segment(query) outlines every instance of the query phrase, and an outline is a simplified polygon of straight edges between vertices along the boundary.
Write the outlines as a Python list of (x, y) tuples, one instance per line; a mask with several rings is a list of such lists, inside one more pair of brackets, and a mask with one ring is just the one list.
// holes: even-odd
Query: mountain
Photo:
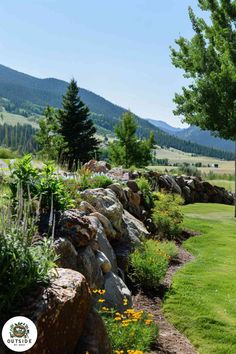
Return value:
[(190, 141), (194, 143), (207, 146), (211, 148), (225, 150), (225, 151), (234, 152), (234, 142), (232, 141), (223, 139), (213, 136), (211, 132), (202, 130), (195, 126), (191, 126), (187, 128), (179, 128), (173, 127), (163, 121), (159, 120), (148, 119), (148, 121), (157, 127), (170, 134), (180, 138), (184, 140)]
[(232, 141), (223, 139), (213, 136), (211, 132), (209, 131), (204, 131), (199, 128), (195, 126), (190, 127), (182, 130), (175, 133), (175, 135), (182, 139), (187, 140), (189, 140), (195, 143), (200, 144), (204, 142), (204, 145), (206, 145), (213, 148), (220, 149), (232, 152), (234, 152), (234, 142)]
[(149, 122), (162, 130), (168, 133), (174, 134), (181, 131), (183, 130), (180, 128), (174, 127), (170, 125), (165, 122), (160, 120), (148, 119), (147, 119)]
[[(47, 105), (51, 105), (57, 108), (61, 107), (62, 96), (66, 91), (68, 84), (67, 82), (53, 78), (40, 79), (14, 70), (0, 64), (0, 104), (6, 111), (23, 115), (27, 117), (33, 114), (42, 114), (44, 109)], [(190, 153), (227, 159), (233, 159), (233, 154), (221, 150), (217, 150), (181, 139), (170, 134), (162, 130), (146, 120), (136, 116), (138, 127), (138, 137), (148, 137), (153, 130), (157, 144), (163, 147), (170, 147)], [(127, 110), (117, 105), (116, 105), (88, 90), (81, 88), (80, 93), (81, 98), (89, 108), (91, 112), (91, 117), (100, 132), (109, 134), (114, 133), (114, 127), (118, 124), (121, 115)]]

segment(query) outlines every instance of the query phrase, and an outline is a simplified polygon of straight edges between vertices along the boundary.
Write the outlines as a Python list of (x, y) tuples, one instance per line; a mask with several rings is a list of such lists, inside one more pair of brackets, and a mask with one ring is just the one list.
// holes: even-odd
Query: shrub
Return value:
[(65, 186), (64, 181), (55, 174), (55, 170), (54, 165), (49, 162), (44, 167), (40, 175), (38, 182), (36, 180), (37, 194), (41, 201), (40, 205), (41, 209), (46, 210), (50, 210), (52, 206), (54, 210), (64, 210), (73, 206), (73, 202), (68, 191)]
[(175, 237), (179, 235), (181, 231), (181, 225), (183, 221), (183, 213), (181, 210), (180, 205), (183, 204), (183, 200), (179, 195), (162, 193), (156, 193), (155, 196), (158, 199), (154, 202), (155, 206), (153, 210), (152, 219), (158, 231), (160, 237), (170, 239)]
[(0, 158), (3, 159), (13, 159), (17, 157), (17, 153), (7, 148), (1, 147), (0, 148)]
[(167, 241), (161, 242), (155, 241), (158, 242), (158, 246), (159, 250), (168, 256), (169, 260), (170, 261), (174, 259), (178, 254), (178, 249), (176, 245), (173, 241)]
[(160, 282), (163, 277), (164, 277), (168, 267), (170, 257), (160, 247), (158, 242), (154, 240), (145, 240), (141, 246), (137, 248), (131, 255), (131, 263), (132, 269), (130, 277), (136, 283), (137, 283), (146, 289), (157, 289)]
[(105, 188), (109, 186), (109, 185), (113, 183), (113, 180), (107, 176), (102, 174), (98, 175), (93, 175), (90, 180), (89, 182), (90, 186), (90, 188)]
[(25, 215), (23, 221), (19, 221), (16, 217), (10, 215), (10, 209), (5, 214), (1, 214), (0, 227), (0, 308), (0, 318), (2, 319), (14, 310), (22, 299), (26, 291), (40, 284), (42, 285), (47, 283), (51, 275), (51, 272), (55, 265), (56, 256), (53, 248), (51, 242), (46, 238), (34, 244), (33, 239), (35, 232), (34, 220)]
[(22, 199), (29, 200), (33, 198), (40, 200), (40, 208), (47, 211), (51, 209), (51, 207), (56, 210), (64, 210), (72, 206), (72, 200), (68, 192), (62, 179), (55, 174), (55, 166), (50, 162), (46, 163), (41, 172), (39, 169), (32, 167), (32, 159), (31, 155), (25, 155), (22, 159), (18, 160), (11, 168), (10, 182), (10, 186), (13, 198), (16, 203)]
[(93, 173), (83, 168), (79, 171), (78, 182), (78, 187), (80, 190), (84, 190), (89, 188), (93, 189), (94, 188), (105, 188), (114, 182), (113, 181), (113, 180), (106, 175), (105, 174)]
[(201, 177), (201, 171), (195, 166), (183, 165), (178, 168), (178, 174), (183, 174), (188, 176), (192, 176)]
[(145, 200), (148, 205), (152, 205), (153, 201), (152, 196), (152, 189), (150, 184), (147, 178), (143, 177), (138, 178), (135, 180), (138, 186), (140, 191), (141, 191), (144, 196)]
[(108, 334), (110, 338), (112, 345), (113, 353), (121, 353), (128, 354), (134, 353), (141, 354), (150, 350), (150, 346), (158, 334), (158, 329), (157, 325), (153, 323), (152, 316), (147, 314), (142, 311), (136, 311), (132, 309), (128, 309), (122, 314), (113, 310), (111, 310), (105, 307), (101, 307), (100, 313), (103, 319), (107, 329)]

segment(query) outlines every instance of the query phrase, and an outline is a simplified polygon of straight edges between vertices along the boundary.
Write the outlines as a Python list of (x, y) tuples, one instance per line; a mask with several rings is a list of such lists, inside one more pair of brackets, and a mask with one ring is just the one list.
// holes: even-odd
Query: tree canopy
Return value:
[(171, 48), (171, 55), (173, 64), (177, 67), (184, 70), (186, 78), (191, 79), (190, 83), (187, 87), (183, 87), (181, 94), (176, 94), (174, 100), (177, 106), (174, 114), (183, 115), (185, 122), (199, 126), (203, 129), (207, 129), (212, 131), (217, 135), (223, 138), (236, 140), (236, 26), (236, 2), (231, 0), (198, 0), (198, 4), (201, 10), (207, 12), (209, 16), (209, 20), (204, 18), (197, 18), (190, 6), (189, 11), (189, 15), (195, 35), (190, 39), (180, 37), (176, 42), (178, 49)]
[(154, 146), (154, 135), (151, 131), (149, 139), (140, 139), (136, 136), (136, 132), (138, 127), (133, 114), (129, 111), (122, 115), (121, 121), (119, 123), (115, 128), (115, 132), (118, 140), (110, 144), (109, 151), (109, 155), (112, 162), (117, 165), (122, 165), (127, 168), (133, 165), (139, 167), (146, 166), (152, 160), (151, 151)]

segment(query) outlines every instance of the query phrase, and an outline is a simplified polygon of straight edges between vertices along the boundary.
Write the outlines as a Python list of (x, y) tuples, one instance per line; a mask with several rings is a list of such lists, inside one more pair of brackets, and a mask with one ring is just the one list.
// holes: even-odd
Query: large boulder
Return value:
[(86, 246), (88, 247), (82, 247), (78, 249), (78, 263), (77, 267), (78, 271), (84, 275), (88, 283), (90, 288), (93, 289), (102, 288), (103, 286), (104, 281), (102, 271), (99, 263), (94, 252), (90, 246)]
[[(97, 217), (97, 214), (102, 215), (98, 213), (94, 213), (89, 216), (88, 217), (93, 225), (96, 226), (97, 233), (95, 238), (91, 244), (92, 249), (95, 251), (99, 251), (103, 252), (108, 259), (111, 264), (113, 273), (117, 273), (117, 266), (116, 257), (113, 249), (107, 238), (107, 232), (108, 232), (110, 236), (110, 227), (112, 228), (112, 226), (108, 224), (109, 228), (108, 225), (105, 229), (104, 226)], [(102, 216), (107, 220), (105, 221), (109, 223), (109, 220)]]
[(59, 258), (58, 258), (57, 262), (57, 266), (61, 268), (67, 268), (75, 270), (77, 270), (77, 266), (78, 258), (77, 260), (78, 255), (76, 250), (72, 243), (67, 239), (65, 238), (60, 238), (55, 241), (54, 246), (56, 252)]
[(149, 236), (149, 233), (143, 223), (132, 215), (127, 211), (125, 210), (123, 214), (123, 220), (126, 226), (127, 230), (128, 231), (126, 235), (127, 241), (131, 243), (134, 247), (135, 246), (139, 244), (141, 239)]
[(102, 173), (106, 173), (111, 169), (111, 165), (105, 161), (90, 160), (90, 161), (84, 164), (83, 167), (85, 169), (91, 172)]
[(101, 318), (97, 312), (93, 308), (89, 314), (86, 320), (83, 332), (79, 342), (78, 343), (77, 348), (74, 354), (83, 354), (87, 353), (92, 354), (112, 354), (111, 344), (108, 336), (106, 330), (105, 326)]
[(122, 226), (122, 221), (123, 207), (121, 203), (117, 198), (115, 193), (110, 189), (96, 188), (98, 189), (89, 189), (81, 192), (81, 197), (85, 200), (92, 204), (95, 209), (100, 213), (104, 215), (108, 219), (109, 219), (114, 229), (120, 234)]
[(182, 195), (181, 194), (182, 192), (180, 187), (175, 180), (173, 176), (167, 175), (160, 175), (159, 178), (159, 188), (161, 189), (165, 189), (170, 192), (178, 194)]
[(72, 210), (67, 210), (63, 212), (60, 218), (58, 227), (57, 234), (58, 235), (64, 238), (68, 238), (77, 250), (79, 247), (87, 246), (90, 242), (96, 235), (96, 229), (92, 226), (87, 217), (82, 214), (79, 210), (75, 209), (70, 209)]
[(104, 297), (105, 301), (102, 306), (104, 306), (115, 309), (122, 312), (128, 308), (132, 307), (132, 298), (131, 293), (127, 286), (126, 285), (120, 277), (111, 272), (107, 273), (106, 273), (104, 277), (105, 281), (104, 286), (105, 292)]
[(89, 315), (91, 296), (85, 278), (79, 273), (69, 269), (62, 269), (58, 268), (58, 278), (54, 279), (47, 288), (37, 295), (25, 299), (26, 306), (21, 309), (21, 315), (29, 318), (35, 323), (38, 330), (38, 338), (35, 345), (26, 353), (33, 354), (60, 354), (65, 353), (70, 354), (74, 354), (78, 342), (83, 332), (85, 323)]

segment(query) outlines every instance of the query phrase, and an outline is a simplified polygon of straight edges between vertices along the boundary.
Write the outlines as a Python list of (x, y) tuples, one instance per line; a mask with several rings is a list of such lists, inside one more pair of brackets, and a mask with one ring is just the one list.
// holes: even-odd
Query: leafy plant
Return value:
[(158, 192), (160, 193), (155, 193), (155, 197), (158, 199), (154, 203), (155, 205), (153, 210), (152, 219), (157, 228), (160, 238), (166, 238), (170, 239), (175, 237), (179, 235), (181, 231), (181, 225), (183, 221), (183, 213), (181, 210), (180, 206), (183, 202), (182, 198), (178, 195), (172, 194), (162, 193)]
[(134, 282), (139, 284), (145, 289), (157, 289), (161, 280), (165, 275), (167, 270), (170, 259), (170, 255), (165, 252), (168, 251), (167, 246), (161, 246), (161, 243), (155, 240), (145, 240), (141, 246), (135, 249), (135, 250), (131, 255), (131, 260), (130, 258), (132, 269), (131, 274), (131, 278)]
[(150, 184), (147, 178), (143, 177), (138, 178), (135, 180), (139, 188), (139, 189), (142, 193), (144, 197), (146, 202), (148, 205), (152, 205), (153, 201), (152, 194), (152, 189)]
[(64, 210), (73, 206), (73, 202), (68, 191), (67, 190), (64, 183), (62, 179), (58, 177), (55, 173), (55, 166), (49, 162), (45, 164), (45, 165), (41, 173), (37, 186), (37, 193), (40, 198), (41, 202), (41, 209), (49, 210), (52, 208), (56, 210)]

